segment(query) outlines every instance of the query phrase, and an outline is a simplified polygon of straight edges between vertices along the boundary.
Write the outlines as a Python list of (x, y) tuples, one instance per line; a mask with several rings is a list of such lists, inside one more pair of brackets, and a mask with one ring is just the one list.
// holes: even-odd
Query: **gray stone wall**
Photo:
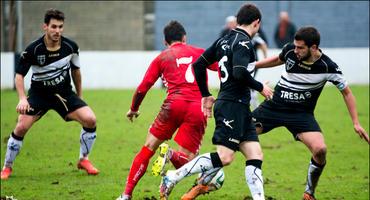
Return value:
[(76, 41), (79, 45), (81, 50), (145, 50), (144, 37), (144, 2), (140, 1), (110, 1), (108, 2), (100, 1), (28, 1), (22, 1), (23, 31), (23, 44), (24, 48), (30, 42), (36, 39), (43, 34), (42, 28), (44, 13), (49, 8), (55, 8), (65, 12), (65, 20), (64, 35)]
[[(66, 15), (64, 35), (76, 41), (80, 46), (81, 50), (160, 50), (165, 48), (163, 44), (163, 28), (169, 20), (179, 20), (186, 28), (188, 35), (188, 43), (197, 45), (206, 48), (217, 38), (224, 24), (225, 17), (235, 14), (239, 8), (246, 1), (157, 1), (153, 2), (145, 1), (22, 1), (22, 13), (23, 31), (22, 44), (23, 48), (30, 42), (36, 39), (43, 33), (42, 29), (43, 17), (45, 10), (52, 7), (62, 10)], [(269, 47), (275, 47), (273, 35), (280, 11), (285, 10), (289, 12), (292, 20), (297, 27), (305, 25), (315, 25), (321, 33), (322, 39), (321, 47), (369, 47), (369, 1), (253, 1), (261, 10), (263, 16), (262, 21), (262, 28), (268, 37)], [(8, 10), (9, 1), (1, 1), (1, 51), (8, 51), (12, 43), (9, 39), (8, 17), (4, 15), (9, 14)]]

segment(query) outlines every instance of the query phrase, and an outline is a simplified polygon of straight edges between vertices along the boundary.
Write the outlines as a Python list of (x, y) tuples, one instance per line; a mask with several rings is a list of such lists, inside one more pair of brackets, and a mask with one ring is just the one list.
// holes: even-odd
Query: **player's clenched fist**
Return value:
[(129, 110), (126, 114), (126, 116), (132, 123), (133, 121), (134, 116), (136, 119), (140, 114), (140, 112), (138, 111), (132, 111), (130, 108)]
[(211, 118), (212, 116), (212, 108), (215, 101), (215, 98), (213, 96), (209, 96), (207, 97), (203, 97), (202, 100), (202, 111), (206, 117)]

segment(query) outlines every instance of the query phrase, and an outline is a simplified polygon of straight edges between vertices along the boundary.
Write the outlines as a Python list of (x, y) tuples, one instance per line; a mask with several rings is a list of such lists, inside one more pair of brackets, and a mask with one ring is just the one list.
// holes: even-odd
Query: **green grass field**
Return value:
[[(130, 123), (124, 116), (130, 106), (133, 90), (89, 90), (84, 92), (84, 98), (94, 111), (98, 119), (97, 131), (98, 137), (90, 157), (94, 164), (102, 172), (97, 176), (88, 176), (82, 171), (77, 170), (76, 165), (79, 153), (79, 143), (80, 125), (75, 122), (65, 123), (56, 112), (50, 111), (38, 122), (31, 129), (25, 138), (21, 152), (17, 158), (13, 170), (13, 174), (9, 180), (1, 182), (1, 200), (7, 196), (13, 196), (19, 200), (47, 200), (51, 199), (64, 200), (109, 200), (114, 199), (122, 192), (133, 157), (143, 145), (149, 126), (156, 115), (165, 96), (165, 92), (155, 88), (148, 93), (140, 109), (141, 115), (134, 123)], [(324, 133), (328, 148), (327, 163), (316, 192), (317, 198), (321, 200), (364, 200), (369, 199), (369, 145), (359, 138), (353, 129), (349, 115), (341, 95), (335, 87), (326, 87), (320, 97), (315, 115)], [(267, 199), (288, 200), (295, 200), (300, 199), (304, 190), (307, 168), (310, 158), (310, 154), (303, 144), (294, 141), (292, 137), (285, 128), (280, 128), (260, 137), (264, 153), (263, 173), (265, 181), (265, 191)], [(245, 159), (238, 153), (235, 161), (232, 165), (225, 168), (226, 178), (222, 190), (198, 198), (211, 200), (225, 199), (229, 200), (246, 199), (249, 194), (244, 175)], [(1, 167), (4, 161), (7, 139), (15, 125), (17, 116), (15, 109), (18, 99), (15, 91), (1, 90)], [(152, 176), (149, 170), (138, 184), (134, 192), (134, 199), (140, 200), (145, 199), (150, 200), (159, 199), (158, 186), (161, 178)], [(365, 86), (351, 86), (352, 90), (356, 97), (360, 120), (364, 128), (369, 132), (369, 85)], [(215, 122), (211, 118), (200, 153), (214, 151), (214, 147), (211, 142)], [(181, 182), (174, 190), (170, 199), (179, 199), (183, 193), (187, 191), (196, 177), (190, 177)], [(176, 144), (169, 142), (172, 147)]]

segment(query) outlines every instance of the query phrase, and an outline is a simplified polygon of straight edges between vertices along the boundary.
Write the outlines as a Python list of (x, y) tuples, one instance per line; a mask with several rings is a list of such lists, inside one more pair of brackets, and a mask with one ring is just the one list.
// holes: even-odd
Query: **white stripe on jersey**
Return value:
[(313, 74), (294, 73), (292, 73), (286, 72), (285, 69), (283, 73), (282, 72), (282, 77), (283, 77), (289, 81), (293, 82), (297, 82), (313, 84), (317, 84), (322, 82), (328, 80), (327, 78), (328, 74), (327, 73)]
[(42, 81), (50, 79), (52, 79), (58, 76), (64, 71), (69, 69), (70, 67), (70, 63), (66, 63), (68, 64), (61, 69), (59, 69), (55, 71), (53, 71), (49, 73), (45, 73), (37, 75), (33, 74), (32, 79), (32, 80), (37, 81)]
[(295, 73), (291, 73), (284, 71), (282, 74), (282, 78), (280, 79), (278, 84), (281, 86), (285, 87), (287, 86), (292, 88), (296, 90), (310, 90), (317, 89), (324, 86), (327, 80), (331, 82), (339, 88), (340, 90), (347, 86), (347, 83), (342, 74), (336, 73), (327, 73), (311, 74)]
[(324, 81), (314, 85), (310, 85), (306, 84), (307, 85), (300, 84), (296, 84), (283, 80), (285, 79), (280, 79), (278, 83), (279, 86), (287, 88), (294, 90), (300, 91), (309, 90), (313, 90), (324, 86), (326, 82), (327, 81)]
[(33, 73), (47, 73), (49, 71), (60, 69), (62, 68), (70, 62), (72, 55), (69, 55), (57, 61), (41, 67), (37, 65), (31, 65)]
[[(55, 62), (51, 63), (48, 65), (40, 67), (41, 66), (35, 65), (31, 65), (31, 66), (33, 73), (32, 80), (38, 81), (50, 79), (52, 77), (54, 77), (61, 73), (61, 71), (65, 70), (69, 68), (70, 68), (70, 62), (72, 55), (69, 55)], [(42, 73), (43, 74), (38, 74), (38, 73)]]

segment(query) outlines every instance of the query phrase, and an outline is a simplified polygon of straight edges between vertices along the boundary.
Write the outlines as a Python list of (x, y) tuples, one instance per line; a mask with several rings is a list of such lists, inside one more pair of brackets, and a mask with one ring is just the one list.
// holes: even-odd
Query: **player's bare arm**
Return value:
[(256, 63), (255, 67), (258, 68), (268, 68), (278, 66), (283, 64), (284, 62), (279, 59), (279, 56), (272, 56), (274, 57), (270, 57), (257, 62)]
[(19, 74), (16, 74), (15, 79), (15, 86), (18, 94), (19, 100), (19, 102), (16, 108), (16, 111), (21, 114), (25, 114), (26, 112), (30, 110), (30, 106), (28, 102), (26, 94), (25, 95), (24, 79), (23, 75)]
[(78, 96), (82, 99), (82, 81), (80, 69), (72, 69), (71, 72), (72, 77), (74, 85), (75, 85), (76, 92)]
[(356, 101), (354, 96), (352, 92), (348, 86), (346, 88), (341, 91), (348, 110), (352, 120), (355, 132), (363, 139), (369, 143), (370, 144), (369, 136), (368, 135), (364, 128), (361, 125), (358, 119), (358, 114), (356, 106)]

